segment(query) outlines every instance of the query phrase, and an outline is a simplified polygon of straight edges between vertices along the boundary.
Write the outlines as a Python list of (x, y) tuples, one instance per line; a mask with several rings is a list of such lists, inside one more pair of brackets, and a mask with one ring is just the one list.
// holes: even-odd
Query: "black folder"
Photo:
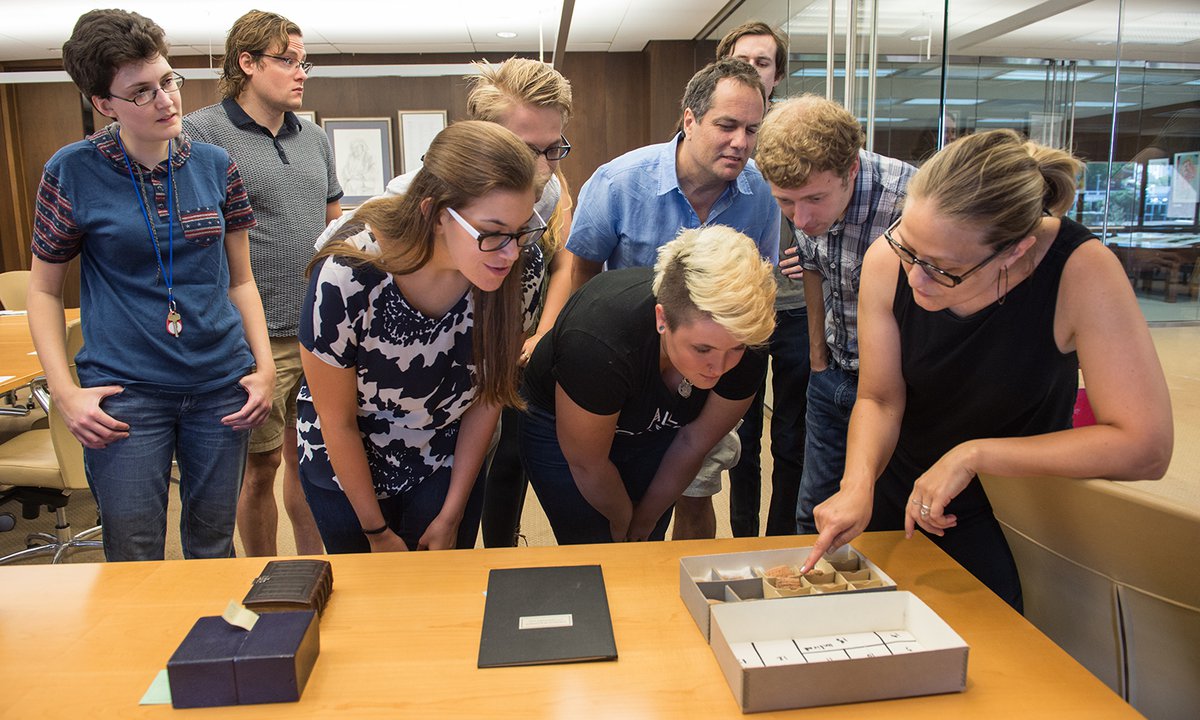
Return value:
[(478, 661), (479, 668), (607, 660), (616, 660), (617, 654), (603, 576), (599, 565), (533, 568), (497, 569), (490, 570)]

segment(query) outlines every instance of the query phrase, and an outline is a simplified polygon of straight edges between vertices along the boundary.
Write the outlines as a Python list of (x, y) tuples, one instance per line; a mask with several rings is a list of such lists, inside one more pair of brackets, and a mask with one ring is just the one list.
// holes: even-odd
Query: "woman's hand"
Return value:
[(456, 545), (458, 527), (462, 518), (448, 518), (445, 513), (441, 513), (433, 519), (420, 538), (417, 545), (417, 550), (439, 550), (454, 549)]
[(534, 334), (525, 340), (523, 344), (518, 363), (520, 367), (526, 366), (531, 357), (534, 350), (544, 334)]
[(389, 528), (383, 532), (375, 535), (367, 535), (372, 553), (391, 552), (398, 552), (409, 551), (405, 542)]
[(105, 397), (123, 392), (123, 387), (114, 385), (82, 388), (72, 385), (68, 390), (52, 394), (52, 401), (70, 431), (84, 447), (91, 449), (103, 449), (112, 443), (128, 437), (129, 425), (110, 416), (99, 405)]
[(275, 381), (273, 366), (269, 371), (259, 370), (240, 378), (239, 385), (248, 393), (246, 403), (236, 412), (221, 418), (221, 423), (238, 431), (254, 429), (267, 420), (272, 406), (272, 399)]
[(973, 453), (978, 441), (972, 441), (956, 446), (916, 480), (905, 514), (905, 529), (907, 537), (911, 537), (917, 524), (932, 535), (943, 536), (945, 530), (956, 526), (956, 515), (945, 515), (945, 508), (969, 483), (975, 476)]
[(812, 569), (824, 554), (834, 551), (845, 545), (864, 531), (871, 517), (873, 509), (873, 487), (869, 485), (843, 485), (843, 488), (814, 509), (814, 519), (819, 531), (819, 535), (813, 549), (801, 568), (802, 573)]

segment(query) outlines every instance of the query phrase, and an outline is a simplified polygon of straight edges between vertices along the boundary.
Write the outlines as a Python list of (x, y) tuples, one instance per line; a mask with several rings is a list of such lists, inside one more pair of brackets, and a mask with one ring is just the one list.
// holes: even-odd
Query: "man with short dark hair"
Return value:
[(320, 536), (298, 481), (295, 428), (295, 403), (301, 377), (297, 334), (300, 306), (305, 290), (305, 269), (312, 256), (312, 243), (330, 221), (340, 215), (341, 188), (338, 182), (327, 137), (319, 127), (293, 114), (301, 107), (305, 82), (310, 68), (299, 26), (274, 13), (251, 11), (237, 20), (227, 35), (220, 87), (224, 101), (191, 113), (184, 120), (184, 131), (193, 138), (224, 147), (238, 163), (259, 223), (249, 234), (254, 276), (265, 307), (277, 373), (271, 418), (253, 434), (238, 506), (238, 530), (247, 556), (276, 556), (277, 511), (273, 485), (281, 460), (284, 466), (284, 504), (293, 528), (297, 552), (302, 555), (323, 553)]
[[(684, 130), (669, 142), (636, 149), (600, 167), (583, 186), (567, 247), (575, 256), (572, 284), (577, 289), (605, 267), (654, 266), (658, 248), (674, 238), (680, 230), (718, 224), (729, 226), (753, 239), (765, 260), (776, 261), (779, 243), (779, 213), (751, 156), (765, 108), (766, 91), (756, 70), (740, 60), (726, 58), (712, 63), (696, 73), (688, 83), (682, 103)], [(711, 497), (720, 490), (719, 472), (704, 472), (676, 503), (674, 538), (715, 537), (715, 518)]]
[(777, 104), (765, 121), (757, 158), (782, 212), (793, 223), (797, 244), (781, 265), (785, 274), (802, 272), (808, 310), (811, 372), (807, 395), (806, 434), (802, 473), (796, 511), (798, 534), (816, 534), (812, 509), (838, 491), (844, 468), (849, 419), (856, 397), (858, 372), (857, 308), (862, 260), (867, 248), (900, 214), (908, 182), (916, 170), (908, 164), (864, 150), (864, 134), (856, 117), (837, 103), (809, 94)]

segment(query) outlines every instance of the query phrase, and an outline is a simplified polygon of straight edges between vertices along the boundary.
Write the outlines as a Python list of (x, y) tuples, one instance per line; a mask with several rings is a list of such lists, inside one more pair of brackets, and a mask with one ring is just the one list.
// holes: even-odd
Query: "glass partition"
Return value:
[[(790, 38), (791, 54), (783, 96), (811, 92), (847, 102), (847, 68), (854, 74), (848, 106), (864, 122), (871, 150), (917, 164), (958, 135), (994, 128), (1012, 128), (1044, 144), (1071, 149), (1087, 163), (1073, 217), (1091, 227), (1121, 259), (1149, 321), (1200, 321), (1200, 173), (1200, 7), (1188, 0), (1096, 0), (1084, 3), (1013, 0), (1002, 4), (981, 0), (912, 0), (902, 4), (863, 0), (788, 0), (786, 16), (771, 18)], [(848, 42), (847, 26), (856, 31)]]

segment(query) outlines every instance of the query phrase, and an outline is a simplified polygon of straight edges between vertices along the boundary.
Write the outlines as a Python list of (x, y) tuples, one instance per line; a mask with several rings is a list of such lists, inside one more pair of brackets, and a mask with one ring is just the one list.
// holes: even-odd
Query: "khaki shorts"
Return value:
[(726, 434), (706, 456), (697, 476), (681, 495), (688, 497), (710, 497), (719, 493), (722, 487), (721, 473), (735, 466), (741, 458), (741, 444), (736, 425), (734, 429)]
[(297, 336), (270, 338), (271, 349), (276, 369), (276, 381), (273, 394), (271, 411), (265, 423), (252, 432), (249, 444), (249, 453), (260, 453), (272, 451), (281, 447), (283, 443), (284, 429), (296, 427), (296, 399), (303, 376)]

